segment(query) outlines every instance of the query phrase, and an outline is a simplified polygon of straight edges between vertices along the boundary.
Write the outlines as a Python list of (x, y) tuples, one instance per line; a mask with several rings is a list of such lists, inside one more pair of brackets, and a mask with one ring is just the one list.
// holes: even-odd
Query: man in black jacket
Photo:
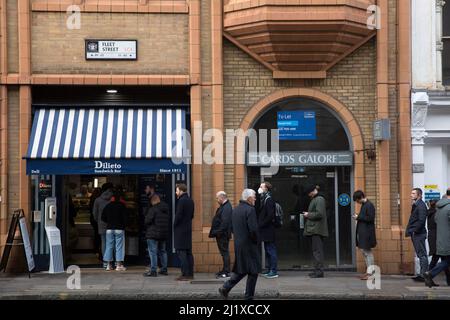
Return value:
[(375, 206), (367, 198), (362, 190), (358, 190), (353, 195), (353, 200), (361, 205), (360, 213), (352, 216), (357, 221), (356, 234), (356, 245), (361, 251), (366, 263), (366, 272), (359, 278), (362, 280), (367, 281), (373, 272), (372, 269), (375, 264), (374, 261), (374, 256), (372, 250), (377, 244), (376, 238), (375, 217)]
[(223, 269), (216, 274), (216, 278), (225, 278), (229, 277), (230, 269), (230, 264), (229, 241), (231, 237), (231, 226), (232, 206), (227, 198), (227, 194), (223, 191), (219, 191), (216, 195), (216, 199), (219, 205), (212, 222), (211, 229), (209, 235), (210, 238), (216, 238), (217, 245), (220, 253), (223, 259)]
[(424, 274), (428, 269), (428, 260), (426, 248), (425, 243), (427, 235), (425, 226), (427, 217), (427, 209), (426, 205), (422, 199), (422, 190), (419, 188), (414, 188), (411, 193), (411, 198), (413, 202), (411, 213), (408, 225), (406, 229), (406, 237), (412, 236), (411, 237), (416, 254), (420, 262), (420, 274), (414, 277), (413, 280), (421, 282), (424, 282)]
[(258, 217), (259, 233), (264, 246), (266, 260), (267, 270), (263, 275), (265, 277), (271, 279), (278, 277), (277, 266), (277, 252), (275, 242), (275, 222), (276, 206), (271, 194), (272, 185), (268, 182), (263, 182), (258, 190), (261, 200), (261, 209)]
[(151, 205), (152, 206), (146, 209), (145, 220), (147, 245), (150, 259), (150, 270), (143, 276), (153, 277), (157, 276), (158, 257), (160, 258), (161, 266), (159, 274), (162, 275), (168, 275), (167, 270), (167, 260), (168, 260), (166, 248), (166, 242), (169, 235), (169, 225), (170, 221), (168, 205), (163, 201), (161, 201), (159, 195), (153, 194), (149, 196)]
[(194, 203), (187, 193), (187, 186), (184, 184), (177, 184), (176, 189), (176, 194), (178, 199), (174, 222), (174, 245), (181, 263), (181, 269), (182, 275), (175, 280), (182, 281), (188, 281), (193, 279), (193, 271), (194, 261), (192, 253), (192, 222), (194, 214)]

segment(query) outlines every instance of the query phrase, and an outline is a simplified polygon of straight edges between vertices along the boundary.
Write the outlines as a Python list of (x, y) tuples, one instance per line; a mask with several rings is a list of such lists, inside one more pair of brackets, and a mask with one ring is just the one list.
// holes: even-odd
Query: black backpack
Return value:
[[(274, 221), (273, 221), (276, 228), (281, 228), (283, 225), (283, 217), (284, 215), (283, 210), (280, 204), (276, 201), (274, 201), (275, 203), (275, 216)], [(271, 196), (267, 197), (265, 201), (267, 201), (268, 197), (269, 199), (270, 197)]]

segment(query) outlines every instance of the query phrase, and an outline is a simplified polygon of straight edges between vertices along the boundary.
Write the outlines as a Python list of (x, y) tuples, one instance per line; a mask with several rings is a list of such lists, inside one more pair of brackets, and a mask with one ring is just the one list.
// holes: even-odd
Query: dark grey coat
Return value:
[(357, 218), (356, 239), (356, 244), (358, 248), (362, 249), (369, 250), (375, 247), (377, 243), (376, 239), (375, 222), (375, 208), (373, 204), (369, 201), (368, 201), (362, 205), (360, 213)]
[(261, 270), (261, 261), (260, 252), (258, 244), (258, 226), (255, 208), (246, 202), (241, 200), (238, 206), (233, 210), (232, 217), (232, 229), (234, 237), (235, 253), (235, 262), (233, 272), (240, 274), (258, 274)]
[(210, 238), (214, 238), (225, 237), (229, 239), (231, 238), (231, 218), (233, 209), (231, 203), (227, 200), (224, 204), (220, 205), (220, 206), (216, 211), (216, 213), (213, 219), (209, 235)]
[(167, 240), (169, 235), (169, 226), (170, 222), (169, 209), (168, 205), (162, 201), (157, 204), (146, 209), (145, 218), (144, 223), (146, 227), (146, 239), (151, 239), (163, 241)]
[(192, 220), (194, 216), (194, 202), (187, 194), (183, 194), (179, 199), (177, 203), (175, 216), (174, 223), (174, 245), (175, 249), (182, 250), (192, 249)]
[(411, 214), (406, 231), (406, 236), (408, 237), (412, 235), (413, 233), (418, 234), (426, 234), (426, 230), (425, 226), (427, 217), (427, 209), (426, 205), (423, 200), (419, 199), (414, 203), (412, 207)]
[(260, 212), (258, 216), (258, 220), (260, 239), (262, 241), (271, 242), (275, 242), (275, 213), (276, 211), (275, 202), (269, 193), (266, 197), (261, 199), (261, 208)]

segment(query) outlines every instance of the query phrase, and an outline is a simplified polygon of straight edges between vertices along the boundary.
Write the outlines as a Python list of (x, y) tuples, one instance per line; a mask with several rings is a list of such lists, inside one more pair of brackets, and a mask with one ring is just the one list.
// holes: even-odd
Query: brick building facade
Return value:
[[(196, 121), (202, 121), (203, 129), (248, 129), (276, 103), (289, 99), (304, 98), (320, 102), (338, 118), (348, 132), (353, 156), (351, 191), (363, 188), (377, 207), (377, 229), (378, 245), (374, 256), (383, 273), (412, 272), (414, 255), (410, 242), (403, 233), (410, 210), (409, 192), (411, 188), (410, 89), (410, 5), (408, 0), (283, 1), (217, 0), (117, 0), (105, 1), (83, 0), (0, 0), (0, 13), (1, 173), (1, 198), (0, 245), (4, 246), (11, 213), (21, 207), (31, 220), (32, 197), (30, 177), (26, 173), (26, 155), (30, 141), (34, 92), (45, 87), (57, 91), (64, 86), (107, 88), (111, 86), (142, 88), (187, 88), (192, 139), (201, 139), (194, 129)], [(197, 271), (216, 272), (222, 262), (215, 243), (207, 237), (215, 207), (215, 191), (226, 190), (233, 204), (237, 204), (241, 190), (247, 185), (247, 167), (240, 164), (194, 164), (190, 166), (190, 190), (197, 207), (193, 227), (193, 249)], [(138, 59), (134, 61), (86, 61), (84, 39), (134, 39), (138, 41)], [(373, 121), (381, 118), (390, 118), (392, 136), (390, 141), (373, 141)], [(68, 29), (66, 23), (72, 12), (66, 12), (70, 4), (80, 8), (81, 28)], [(370, 17), (366, 8), (377, 4), (379, 30), (367, 29), (366, 22)], [(355, 258), (352, 268), (364, 270), (364, 262), (353, 246)], [(15, 265), (19, 265), (20, 253), (14, 252)], [(234, 153), (234, 149), (225, 149), (225, 153)]]

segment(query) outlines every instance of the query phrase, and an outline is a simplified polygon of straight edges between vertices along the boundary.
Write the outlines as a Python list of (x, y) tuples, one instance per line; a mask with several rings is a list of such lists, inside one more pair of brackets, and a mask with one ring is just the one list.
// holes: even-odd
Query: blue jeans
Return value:
[(157, 271), (158, 261), (158, 256), (159, 256), (161, 264), (161, 271), (166, 272), (167, 272), (167, 261), (166, 242), (164, 241), (157, 240), (151, 239), (147, 239), (148, 250), (151, 264), (150, 268), (152, 273)]
[(275, 244), (275, 242), (268, 242), (264, 241), (264, 245), (266, 261), (266, 264), (268, 267), (269, 272), (277, 273), (277, 252)]
[(427, 270), (428, 272), (428, 259), (427, 252), (425, 244), (426, 238), (426, 234), (413, 234), (411, 237), (416, 254), (420, 262), (420, 275), (423, 276), (423, 275)]
[(446, 257), (441, 257), (441, 262), (435, 266), (431, 271), (430, 269), (430, 273), (433, 279), (435, 277), (443, 271), (446, 271), (446, 275), (448, 276), (448, 271), (447, 271), (450, 266), (450, 256), (444, 256)]
[(104, 257), (104, 261), (109, 262), (113, 262), (113, 250), (115, 247), (115, 262), (123, 262), (125, 254), (125, 230), (107, 230), (106, 235), (106, 247)]

